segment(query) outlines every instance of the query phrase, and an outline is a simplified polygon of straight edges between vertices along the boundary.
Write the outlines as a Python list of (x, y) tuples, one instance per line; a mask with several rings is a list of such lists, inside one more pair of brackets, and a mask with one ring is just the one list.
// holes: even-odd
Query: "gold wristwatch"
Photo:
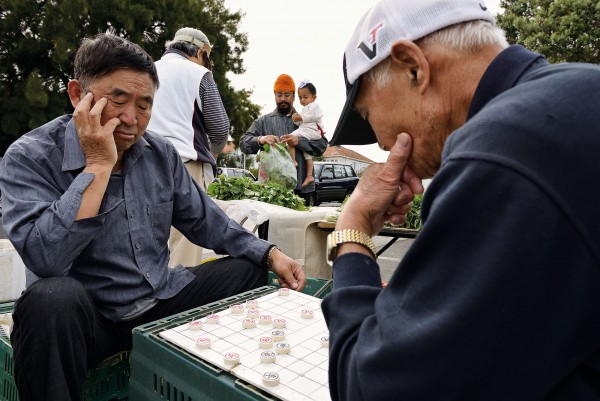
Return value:
[(364, 246), (369, 249), (375, 259), (377, 258), (377, 251), (374, 243), (371, 237), (365, 233), (357, 230), (347, 229), (339, 231), (333, 231), (327, 238), (327, 262), (331, 265), (336, 257), (337, 255), (337, 249), (340, 244), (347, 243), (356, 243)]

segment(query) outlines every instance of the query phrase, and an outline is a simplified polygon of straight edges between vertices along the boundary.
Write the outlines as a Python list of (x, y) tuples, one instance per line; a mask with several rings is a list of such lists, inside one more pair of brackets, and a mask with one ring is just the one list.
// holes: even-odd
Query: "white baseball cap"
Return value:
[(211, 50), (212, 46), (207, 36), (201, 31), (197, 29), (188, 27), (184, 27), (177, 31), (173, 40), (175, 42), (181, 41), (190, 43), (200, 48), (205, 48), (206, 45)]
[(494, 23), (494, 18), (482, 0), (382, 0), (373, 6), (359, 21), (345, 50), (343, 62), (343, 70), (347, 94), (347, 98), (333, 135), (330, 145), (340, 145), (344, 144), (357, 145), (376, 143), (376, 137), (369, 123), (353, 109), (353, 104), (360, 87), (361, 75), (368, 71), (385, 59), (391, 54), (392, 45), (399, 40), (415, 41), (443, 28), (459, 23), (476, 20), (484, 20)]

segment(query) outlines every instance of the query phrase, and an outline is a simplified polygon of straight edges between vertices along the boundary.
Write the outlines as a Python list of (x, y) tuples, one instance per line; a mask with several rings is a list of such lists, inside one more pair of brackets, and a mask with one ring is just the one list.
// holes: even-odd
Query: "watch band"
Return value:
[(264, 261), (263, 265), (266, 265), (268, 270), (271, 271), (272, 271), (272, 265), (270, 260), (271, 254), (272, 254), (274, 250), (279, 249), (275, 244), (271, 244), (273, 245), (270, 245), (264, 257)]
[(376, 247), (371, 237), (367, 234), (357, 230), (349, 229), (345, 229), (340, 231), (334, 231), (330, 233), (327, 239), (327, 258), (329, 263), (333, 262), (337, 255), (337, 249), (340, 244), (347, 243), (356, 243), (365, 246), (372, 254), (375, 259), (377, 258), (377, 252)]

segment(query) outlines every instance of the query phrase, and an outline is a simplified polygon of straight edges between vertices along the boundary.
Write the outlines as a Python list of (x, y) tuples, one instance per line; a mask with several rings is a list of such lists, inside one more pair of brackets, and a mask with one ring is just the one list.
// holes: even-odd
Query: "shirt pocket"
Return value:
[(158, 244), (162, 246), (166, 244), (170, 235), (170, 229), (172, 220), (173, 206), (173, 201), (148, 206), (148, 213), (150, 217), (151, 226), (153, 237), (158, 243)]

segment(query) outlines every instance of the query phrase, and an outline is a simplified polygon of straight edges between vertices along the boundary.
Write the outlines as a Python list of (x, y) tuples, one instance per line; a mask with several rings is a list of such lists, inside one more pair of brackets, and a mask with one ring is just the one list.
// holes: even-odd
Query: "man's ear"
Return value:
[(430, 77), (430, 65), (423, 52), (414, 42), (406, 40), (399, 40), (393, 44), (391, 51), (391, 57), (393, 62), (410, 81), (413, 86), (418, 86), (421, 93), (425, 92), (429, 85)]
[(71, 103), (74, 108), (75, 108), (85, 95), (85, 93), (81, 84), (78, 80), (72, 80), (68, 82), (68, 92)]

